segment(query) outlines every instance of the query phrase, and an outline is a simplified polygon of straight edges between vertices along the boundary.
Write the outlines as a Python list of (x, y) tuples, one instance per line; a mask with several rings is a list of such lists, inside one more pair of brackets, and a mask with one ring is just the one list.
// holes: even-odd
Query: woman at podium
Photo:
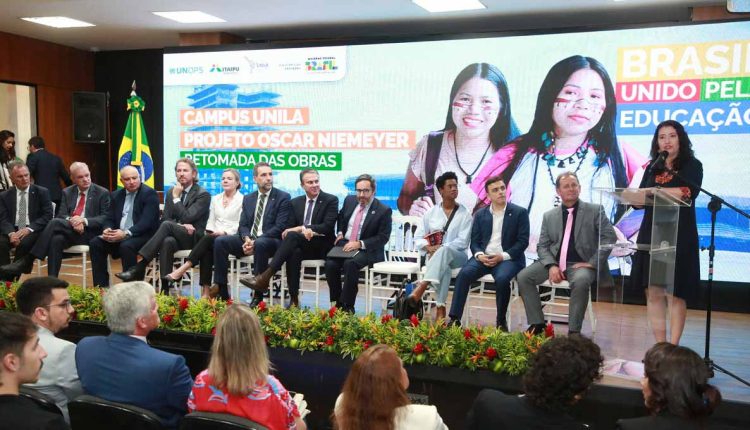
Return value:
[[(650, 244), (652, 252), (640, 250), (634, 255), (631, 276), (632, 287), (646, 289), (648, 315), (650, 324), (657, 342), (665, 342), (667, 338), (667, 305), (671, 306), (669, 320), (671, 344), (678, 344), (684, 328), (686, 315), (686, 300), (695, 296), (700, 287), (699, 249), (695, 207), (695, 201), (701, 186), (703, 174), (702, 164), (694, 155), (691, 142), (684, 128), (679, 122), (668, 120), (659, 124), (653, 136), (650, 153), (651, 160), (644, 173), (640, 187), (664, 193), (690, 204), (679, 207), (679, 216), (674, 265), (660, 263), (650, 267), (655, 244), (651, 244), (654, 210), (652, 206), (646, 206), (637, 241), (638, 244)], [(663, 273), (668, 270), (675, 273)]]

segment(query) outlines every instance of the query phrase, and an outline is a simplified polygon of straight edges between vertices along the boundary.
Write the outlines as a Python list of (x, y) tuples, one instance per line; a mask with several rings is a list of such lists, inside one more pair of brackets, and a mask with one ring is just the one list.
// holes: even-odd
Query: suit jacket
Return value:
[[(145, 184), (141, 184), (133, 201), (133, 224), (130, 229), (132, 237), (147, 236), (153, 235), (158, 228), (159, 224), (159, 200), (156, 191)], [(120, 228), (127, 192), (123, 187), (112, 193), (112, 200), (107, 218), (105, 222), (105, 228), (116, 229)]]
[(50, 193), (51, 200), (56, 201), (60, 201), (62, 197), (62, 189), (60, 185), (60, 180), (63, 181), (66, 187), (72, 185), (72, 182), (68, 172), (64, 166), (60, 157), (47, 151), (46, 149), (42, 149), (34, 153), (30, 153), (27, 158), (27, 165), (35, 183), (48, 189)]
[(194, 226), (198, 233), (202, 235), (204, 233), (209, 215), (211, 197), (209, 193), (197, 183), (190, 188), (184, 203), (180, 202), (174, 203), (172, 198), (171, 189), (165, 192), (165, 204), (162, 216), (161, 221), (171, 220), (181, 224), (190, 224)]
[[(504, 216), (501, 237), (501, 244), (503, 251), (508, 253), (514, 261), (522, 261), (525, 267), (525, 259), (524, 250), (528, 247), (530, 227), (528, 212), (525, 208), (509, 203), (507, 203)], [(475, 214), (472, 226), (471, 239), (470, 247), (472, 256), (478, 252), (484, 252), (491, 238), (493, 227), (493, 218), (490, 205), (481, 209)]]
[(150, 410), (161, 418), (166, 427), (176, 428), (179, 420), (187, 412), (187, 399), (192, 386), (192, 379), (183, 357), (153, 348), (141, 340), (127, 335), (114, 333), (106, 337), (100, 336), (86, 337), (79, 342), (76, 351), (76, 366), (85, 393), (112, 401), (130, 404)]
[[(612, 250), (599, 252), (599, 236), (601, 236), (601, 244), (614, 244), (617, 240), (615, 232), (601, 205), (584, 202), (579, 200), (577, 212), (575, 218), (574, 233), (575, 249), (581, 259), (598, 269), (598, 279), (609, 283), (611, 279), (607, 259)], [(541, 263), (545, 265), (558, 263), (557, 258), (563, 240), (564, 228), (562, 221), (562, 209), (558, 207), (544, 213), (541, 232), (537, 247), (537, 252)]]
[[(46, 188), (34, 184), (30, 184), (28, 198), (28, 206), (29, 228), (36, 232), (41, 232), (53, 216), (53, 212), (49, 192)], [(15, 223), (16, 211), (16, 195), (17, 189), (13, 187), (1, 193), (0, 194), (0, 233), (7, 235), (16, 231)]]
[(560, 412), (551, 412), (537, 407), (526, 398), (515, 395), (508, 395), (496, 390), (484, 389), (479, 393), (467, 415), (467, 430), (474, 430), (493, 429), (497, 430), (514, 429), (545, 430), (549, 429), (568, 430), (581, 430), (588, 428), (575, 420), (567, 414)]
[[(338, 197), (321, 191), (312, 212), (311, 221), (309, 228), (316, 233), (325, 235), (313, 237), (312, 241), (319, 241), (333, 246), (335, 238), (335, 227), (338, 214)], [(304, 194), (291, 200), (291, 212), (287, 228), (303, 225), (308, 199), (307, 195)]]
[[(82, 216), (87, 219), (88, 224), (85, 228), (98, 234), (103, 230), (109, 211), (111, 201), (110, 192), (106, 189), (98, 185), (92, 183), (89, 188), (86, 198), (84, 210)], [(62, 219), (72, 216), (79, 199), (79, 190), (77, 185), (73, 185), (63, 190), (61, 202), (57, 217)]]
[[(384, 247), (389, 240), (392, 228), (392, 209), (380, 202), (377, 198), (373, 198), (369, 211), (365, 216), (360, 232), (360, 240), (364, 242), (365, 248), (364, 250), (370, 263), (384, 261)], [(349, 221), (359, 203), (356, 196), (351, 195), (346, 197), (342, 208), (338, 215), (337, 226), (337, 232), (345, 236)]]
[(47, 354), (37, 382), (28, 386), (51, 397), (63, 413), (65, 418), (69, 423), (67, 403), (74, 399), (83, 393), (76, 367), (75, 356), (76, 345), (71, 342), (58, 338), (49, 330), (43, 327), (39, 327), (38, 331), (40, 342)]
[[(280, 239), (282, 231), (286, 228), (289, 216), (290, 206), (290, 195), (287, 193), (276, 188), (272, 188), (266, 200), (264, 213), (262, 223), (262, 237), (266, 237)], [(260, 192), (256, 191), (244, 197), (243, 200), (238, 233), (241, 238), (250, 237), (254, 221), (256, 207)]]

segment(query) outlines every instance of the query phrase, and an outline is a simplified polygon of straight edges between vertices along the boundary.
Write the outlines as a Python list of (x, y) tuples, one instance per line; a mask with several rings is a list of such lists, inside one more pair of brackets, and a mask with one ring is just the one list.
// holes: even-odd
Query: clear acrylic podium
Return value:
[(653, 336), (647, 323), (649, 319), (646, 307), (638, 305), (623, 305), (623, 298), (626, 285), (625, 276), (629, 274), (632, 262), (630, 257), (637, 251), (646, 252), (649, 257), (649, 275), (648, 285), (663, 288), (666, 295), (672, 295), (674, 288), (675, 261), (680, 207), (690, 205), (660, 189), (597, 188), (601, 203), (606, 207), (614, 203), (624, 215), (613, 223), (617, 227), (626, 228), (632, 211), (650, 207), (653, 212), (650, 243), (636, 243), (637, 231), (625, 239), (618, 233), (618, 242), (614, 244), (599, 243), (600, 262), (609, 261), (611, 267), (619, 267), (620, 275), (617, 282), (607, 270), (597, 270), (597, 301), (602, 310), (600, 315), (609, 317), (599, 319), (599, 324), (605, 323), (609, 328), (602, 327), (600, 332), (606, 339), (610, 353), (614, 353), (617, 358), (641, 361), (641, 356), (628, 356), (635, 351), (644, 351), (640, 346), (636, 347), (632, 342), (653, 342)]

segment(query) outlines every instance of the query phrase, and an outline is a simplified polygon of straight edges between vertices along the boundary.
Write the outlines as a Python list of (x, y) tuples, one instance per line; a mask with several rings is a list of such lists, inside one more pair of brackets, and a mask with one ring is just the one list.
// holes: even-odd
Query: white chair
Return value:
[[(494, 279), (491, 274), (483, 275), (479, 280), (479, 285), (470, 289), (467, 301), (467, 311), (465, 315), (466, 322), (470, 322), (472, 311), (477, 309), (482, 310), (497, 311), (496, 294), (496, 289), (491, 290), (486, 288), (487, 284), (494, 284)], [(517, 282), (514, 277), (510, 283), (510, 298), (506, 314), (506, 321), (510, 331), (512, 324), (512, 311), (514, 303), (520, 299)], [(477, 301), (481, 304), (472, 304), (473, 301)], [(485, 301), (491, 301), (486, 305)]]
[(390, 246), (387, 252), (388, 256), (387, 261), (376, 263), (369, 268), (369, 275), (367, 275), (366, 296), (366, 313), (373, 311), (372, 304), (373, 300), (380, 300), (382, 304), (388, 301), (400, 288), (400, 283), (391, 281), (391, 276), (396, 275), (418, 278), (421, 273), (420, 253), (416, 246), (415, 239), (419, 237), (418, 231), (421, 231), (422, 219), (413, 216), (394, 217), (394, 226), (393, 231), (396, 236), (389, 241)]
[[(232, 296), (235, 300), (239, 300), (239, 286), (240, 288), (239, 278), (243, 275), (252, 274), (254, 263), (254, 255), (244, 256), (238, 258), (232, 255), (229, 256), (230, 270), (228, 279), (231, 284)], [(278, 280), (273, 278), (270, 284), (269, 305), (274, 305), (274, 290), (278, 284), (280, 291), (280, 304), (283, 305), (286, 294), (286, 265), (284, 264), (279, 272), (277, 272), (274, 277), (279, 276)]]
[[(63, 250), (63, 254), (70, 254), (75, 256), (64, 258), (58, 275), (62, 275), (80, 277), (81, 281), (81, 286), (85, 289), (88, 285), (88, 275), (92, 270), (88, 262), (88, 258), (90, 250), (88, 245), (74, 245)], [(37, 262), (37, 275), (42, 276), (42, 267), (47, 267), (47, 264), (41, 260)], [(108, 271), (111, 277), (111, 264), (108, 256), (107, 263)], [(80, 263), (64, 262), (68, 260), (72, 259), (81, 259)], [(79, 271), (73, 272), (65, 271), (71, 268), (80, 269)]]
[[(564, 280), (556, 284), (551, 283), (548, 279), (538, 286), (539, 289), (548, 287), (550, 291), (539, 293), (544, 311), (544, 315), (548, 323), (552, 321), (552, 318), (569, 318), (569, 296), (562, 296), (557, 294), (557, 290), (566, 290), (570, 291), (570, 286), (568, 281)], [(591, 294), (591, 289), (589, 289), (587, 308), (593, 333), (596, 329), (596, 319), (592, 303)]]
[[(194, 269), (192, 266), (185, 274), (182, 279), (176, 281), (176, 287), (181, 289), (185, 282), (189, 282), (190, 292), (190, 296), (195, 297), (194, 289), (195, 283)], [(176, 251), (173, 257), (176, 264), (181, 265), (185, 263), (192, 249), (184, 249)]]
[[(320, 286), (323, 275), (323, 271), (325, 266), (325, 259), (319, 259), (317, 260), (303, 260), (301, 264), (300, 289), (300, 293), (309, 292), (315, 294), (315, 308), (319, 307)], [(306, 283), (313, 285), (312, 289), (303, 287)], [(315, 272), (312, 274), (307, 273), (306, 269), (311, 269)]]

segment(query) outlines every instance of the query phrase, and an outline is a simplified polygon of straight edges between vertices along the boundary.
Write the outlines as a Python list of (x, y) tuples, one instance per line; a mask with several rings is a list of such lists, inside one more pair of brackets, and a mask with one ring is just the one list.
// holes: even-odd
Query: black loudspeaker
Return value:
[(107, 135), (107, 115), (106, 110), (107, 106), (106, 93), (88, 92), (73, 92), (73, 119), (74, 141), (80, 143), (106, 143)]

